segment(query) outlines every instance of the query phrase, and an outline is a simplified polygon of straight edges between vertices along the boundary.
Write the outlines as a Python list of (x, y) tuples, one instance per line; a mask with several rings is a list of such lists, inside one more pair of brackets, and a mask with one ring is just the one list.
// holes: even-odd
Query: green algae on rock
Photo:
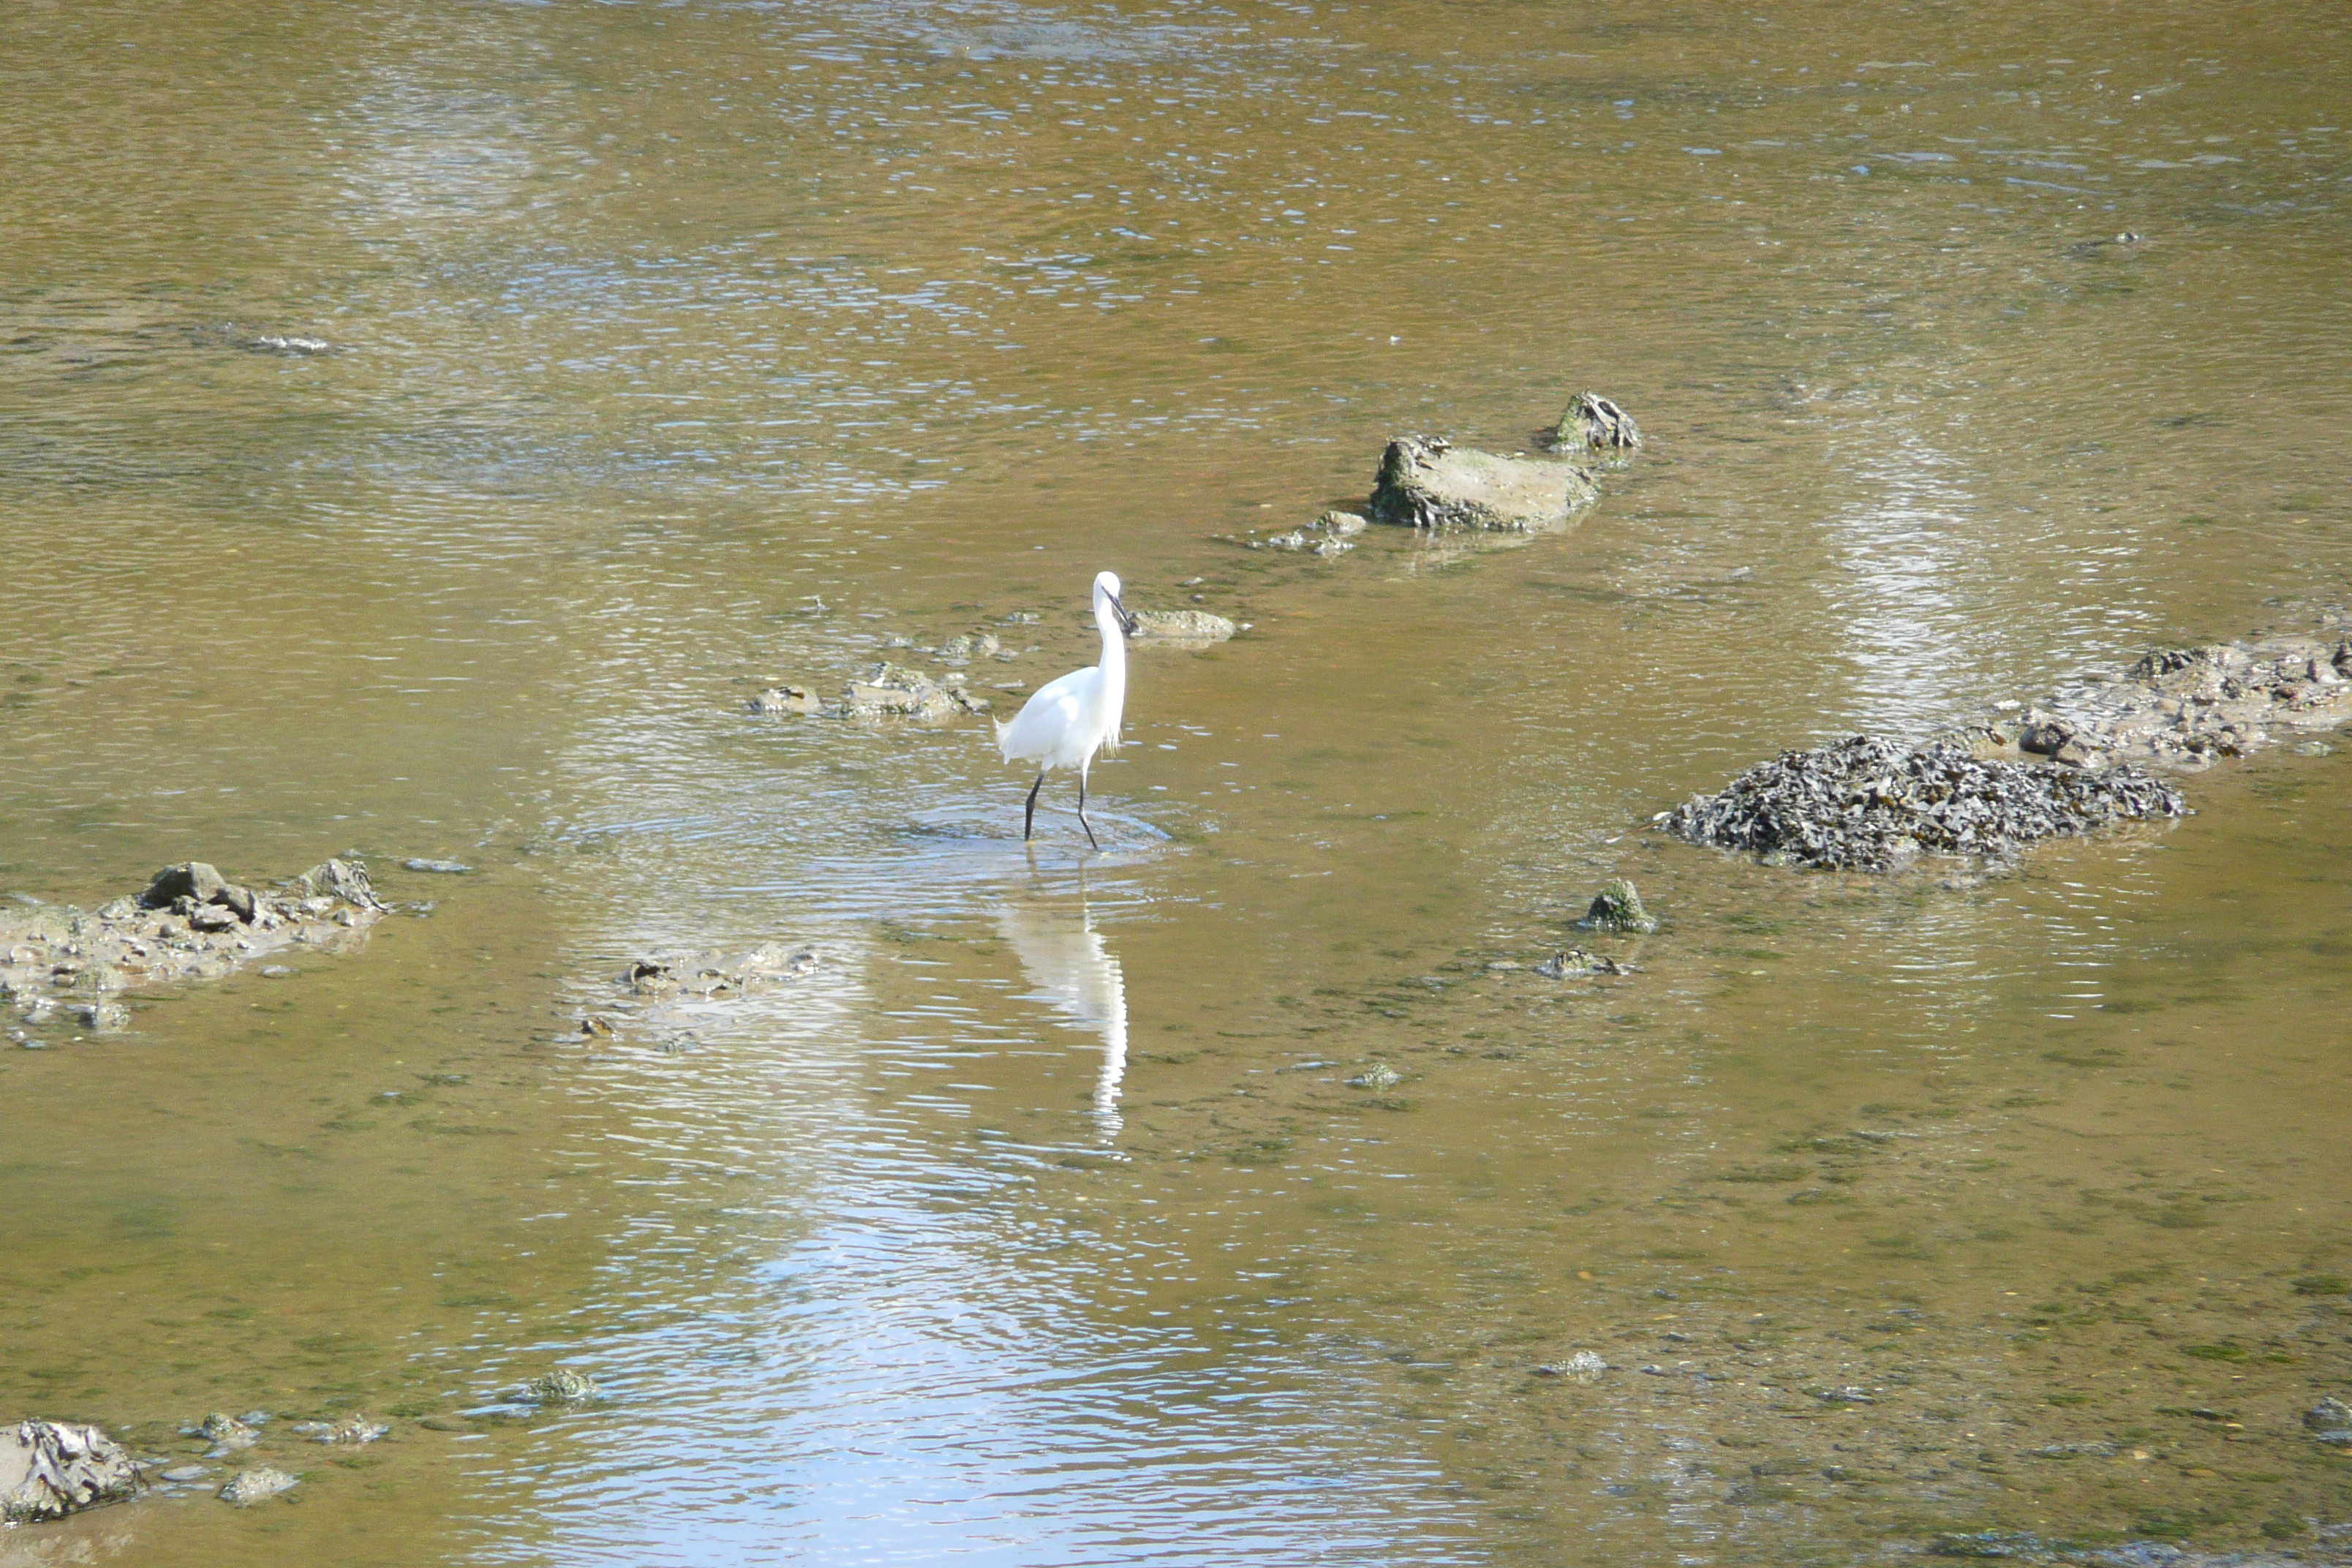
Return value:
[(1612, 400), (1585, 390), (1573, 395), (1556, 425), (1546, 434), (1545, 442), (1557, 451), (1630, 451), (1642, 446), (1642, 437), (1633, 418)]
[(1646, 911), (1635, 886), (1629, 880), (1622, 878), (1610, 879), (1593, 898), (1586, 914), (1575, 923), (1582, 929), (1647, 934), (1656, 931), (1659, 922)]

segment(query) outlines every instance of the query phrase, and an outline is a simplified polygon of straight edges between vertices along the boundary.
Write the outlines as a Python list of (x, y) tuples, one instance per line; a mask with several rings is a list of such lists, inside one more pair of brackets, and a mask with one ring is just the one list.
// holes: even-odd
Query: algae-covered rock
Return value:
[(0, 1431), (0, 1518), (13, 1523), (49, 1520), (133, 1496), (142, 1482), (137, 1465), (103, 1431), (94, 1426), (27, 1420)]
[(534, 1377), (524, 1384), (520, 1392), (523, 1400), (542, 1405), (572, 1404), (603, 1398), (602, 1390), (592, 1377), (574, 1369), (559, 1367)]
[(2302, 1416), (2302, 1423), (2306, 1429), (2316, 1432), (2347, 1429), (2352, 1429), (2352, 1405), (2339, 1398), (2329, 1396), (2321, 1399)]
[(1360, 1074), (1346, 1080), (1349, 1086), (1374, 1090), (1383, 1089), (1393, 1086), (1401, 1080), (1401, 1074), (1393, 1068), (1385, 1063), (1374, 1063)]
[(1440, 437), (1403, 437), (1391, 440), (1384, 451), (1365, 513), (1375, 522), (1423, 529), (1530, 531), (1562, 528), (1598, 497), (1591, 476), (1574, 464), (1553, 459), (1507, 457), (1454, 446)]
[(1633, 884), (1625, 879), (1615, 879), (1606, 883), (1591, 902), (1586, 915), (1575, 923), (1585, 929), (1647, 934), (1656, 931), (1658, 921), (1648, 914)]
[(1633, 418), (1612, 400), (1590, 391), (1575, 394), (1547, 438), (1555, 450), (1570, 451), (1598, 450), (1630, 451), (1643, 444), (1641, 436)]

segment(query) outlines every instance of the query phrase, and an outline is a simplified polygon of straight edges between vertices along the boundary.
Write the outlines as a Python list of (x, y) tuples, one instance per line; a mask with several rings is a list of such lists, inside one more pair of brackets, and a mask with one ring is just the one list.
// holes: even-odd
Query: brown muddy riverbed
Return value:
[[(252, 883), (357, 849), (394, 910), (353, 949), (127, 996), (120, 1030), (45, 1020), (0, 1049), (0, 1415), (97, 1422), (193, 1479), (65, 1523), (0, 1531), (0, 1563), (1787, 1563), (2054, 1548), (2346, 1552), (2352, 1460), (2302, 1417), (2352, 1387), (2344, 1021), (2352, 971), (2352, 760), (2286, 745), (2186, 779), (2193, 816), (2035, 849), (2017, 874), (1970, 887), (1796, 873), (1670, 842), (1639, 825), (1781, 749), (1860, 730), (1916, 739), (2165, 647), (2238, 638), (2352, 595), (2345, 243), (2352, 55), (2335, 11), (1453, 6), (1072, 7), (829, 3), (788, 7), (17, 6), (0, 18), (11, 176), (0, 271), (0, 890), (92, 906), (189, 858)], [(748, 711), (782, 681), (823, 692), (967, 634), (1001, 645), (960, 668), (997, 712), (1089, 654), (1085, 584), (1108, 566), (1137, 609), (1206, 609), (1250, 628), (1214, 647), (1136, 649), (1128, 750), (1094, 773), (1095, 858), (1054, 785), (1033, 847), (982, 719), (917, 728)], [(1242, 547), (1362, 498), (1392, 434), (1519, 450), (1586, 386), (1622, 401), (1647, 442), (1572, 531), (1496, 545), (1369, 530), (1335, 557)], [(1609, 876), (1633, 877), (1664, 929), (1641, 939), (1570, 926)], [(639, 959), (698, 972), (782, 954), (745, 986), (625, 987)], [(207, 1412), (272, 1414), (253, 1447), (203, 1459)], [(1580, 943), (1636, 972), (1550, 981), (1531, 966)], [(249, 1510), (213, 1496), (239, 1467), (302, 1478)], [(531, 1405), (520, 1385), (568, 1366), (604, 1397)], [(327, 1446), (291, 1427), (364, 1413), (390, 1433)]]

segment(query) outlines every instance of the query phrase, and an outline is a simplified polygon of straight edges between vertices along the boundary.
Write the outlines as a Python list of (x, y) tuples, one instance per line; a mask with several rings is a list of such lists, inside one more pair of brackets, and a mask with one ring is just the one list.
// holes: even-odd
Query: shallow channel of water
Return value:
[[(191, 856), (260, 879), (356, 848), (402, 910), (354, 953), (134, 1002), (121, 1033), (40, 1028), (0, 1049), (1, 1411), (96, 1421), (177, 1462), (207, 1409), (278, 1413), (256, 1458), (305, 1473), (284, 1500), (235, 1511), (196, 1487), (0, 1538), (0, 1563), (1412, 1563), (1849, 1562), (1959, 1531), (2311, 1551), (2352, 1520), (2352, 1458), (2311, 1441), (2300, 1413), (2352, 1385), (2343, 1047), (2352, 952), (2352, 761), (2284, 748), (2192, 778), (2193, 817), (2035, 854), (2018, 875), (1963, 885), (1801, 876), (1656, 840), (1648, 816), (1784, 746), (1863, 728), (1917, 736), (2147, 649), (2291, 622), (2352, 580), (2352, 317), (2343, 308), (2352, 48), (2334, 9), (1443, 5), (1069, 7), (835, 1), (799, 5), (16, 5), (1, 16), (0, 197), (0, 889), (90, 906)], [(1091, 656), (1085, 584), (1111, 566), (1138, 607), (1211, 608), (1248, 629), (1209, 651), (1137, 649), (1127, 750), (1095, 772), (1096, 856), (1055, 782), (1033, 846), (983, 723), (911, 730), (749, 714), (748, 696), (989, 630), (1012, 655), (967, 672), (999, 704)], [(1634, 411), (1650, 444), (1572, 533), (1491, 548), (1375, 535), (1332, 562), (1238, 546), (1364, 493), (1382, 440), (1407, 429), (1516, 447), (1588, 385)], [(813, 948), (808, 975), (721, 1003), (631, 994), (629, 963), (766, 944)], [(1650, 939), (1583, 939), (1566, 923), (1620, 873), (1665, 918)], [(513, 1389), (554, 1364), (592, 1373), (606, 1398), (532, 1414)], [(394, 1428), (365, 1449), (303, 1445), (288, 1423), (361, 1409)], [(1551, 982), (1525, 967), (1581, 939), (1638, 972)]]

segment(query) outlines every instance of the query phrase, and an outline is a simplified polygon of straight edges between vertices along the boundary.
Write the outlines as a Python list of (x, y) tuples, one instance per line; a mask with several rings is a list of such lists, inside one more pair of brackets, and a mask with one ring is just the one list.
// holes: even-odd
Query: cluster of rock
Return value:
[(2352, 720), (2352, 625), (2330, 624), (2308, 633), (2280, 633), (2237, 643), (2152, 652), (2118, 675), (2087, 682), (2045, 707), (2003, 703), (1995, 720), (1915, 746), (1867, 735), (1789, 753), (1744, 772), (1719, 794), (1695, 797), (1654, 820), (1671, 835), (1696, 844), (1756, 852), (1777, 862), (1812, 868), (1884, 871), (1906, 865), (1923, 852), (2004, 862), (2038, 839), (2090, 833), (2124, 820), (2182, 816), (2188, 810), (2179, 790), (2140, 765), (2192, 770), (2253, 752), (2288, 734), (2331, 731)]
[(1441, 437), (1406, 436), (1391, 439), (1382, 454), (1365, 514), (1375, 522), (1422, 529), (1528, 532), (1563, 529), (1600, 497), (1593, 473), (1568, 454), (1604, 453), (1621, 460), (1642, 443), (1633, 419), (1612, 400), (1587, 391), (1573, 397), (1559, 420), (1541, 438), (1556, 458), (1507, 456), (1455, 446)]
[[(1599, 452), (1620, 458), (1641, 444), (1634, 420), (1612, 400), (1590, 392), (1578, 394), (1540, 439), (1555, 456), (1505, 456), (1462, 447), (1434, 436), (1403, 436), (1387, 443), (1363, 513), (1328, 508), (1307, 525), (1242, 542), (1249, 548), (1334, 558), (1350, 550), (1370, 521), (1429, 530), (1525, 533), (1562, 529), (1599, 498), (1593, 474), (1568, 455)], [(951, 671), (937, 679), (900, 664), (880, 661), (830, 699), (806, 685), (777, 683), (749, 700), (751, 711), (767, 715), (813, 715), (857, 720), (898, 718), (932, 724), (991, 710), (991, 700), (975, 695), (958, 668), (983, 658), (1015, 658), (992, 633), (959, 634), (934, 648), (917, 647), (910, 637), (896, 639), (898, 646), (935, 657)], [(1230, 638), (1240, 629), (1232, 620), (1206, 610), (1135, 610), (1135, 642), (1202, 648)], [(1008, 624), (1034, 623), (1034, 614), (1005, 617)]]
[(677, 997), (709, 999), (750, 993), (812, 973), (820, 964), (815, 949), (767, 943), (733, 954), (705, 954), (665, 960), (638, 959), (620, 973), (616, 983), (636, 996), (656, 999)]
[(116, 995), (129, 984), (215, 979), (265, 957), (300, 946), (316, 950), (344, 942), (386, 912), (358, 858), (331, 858), (267, 892), (228, 881), (210, 864), (193, 861), (164, 868), (142, 893), (113, 900), (94, 911), (34, 903), (0, 910), (0, 996), (30, 1026), (59, 1016), (99, 1029), (117, 1026), (125, 1018)]
[(1690, 843), (1755, 852), (1776, 863), (1819, 868), (1886, 871), (1906, 865), (1923, 852), (2006, 862), (2032, 841), (2094, 831), (2125, 819), (2183, 816), (2188, 809), (2177, 788), (2135, 767), (2097, 770), (1982, 756), (1967, 745), (1941, 740), (1916, 746), (1861, 735), (1810, 750), (1793, 751), (1742, 773), (1717, 795), (1696, 796), (1654, 820), (1667, 832)]
[(1242, 541), (1247, 548), (1335, 557), (1351, 549), (1369, 521), (1435, 532), (1532, 533), (1563, 530), (1599, 498), (1598, 484), (1587, 464), (1595, 455), (1613, 466), (1625, 462), (1643, 439), (1632, 416), (1614, 402), (1593, 392), (1580, 392), (1554, 424), (1537, 434), (1536, 444), (1549, 455), (1504, 455), (1455, 445), (1446, 437), (1431, 435), (1402, 435), (1389, 440), (1380, 458), (1371, 492), (1360, 510), (1326, 509), (1309, 524), (1276, 534)]
[(2240, 757), (2289, 734), (2332, 731), (2352, 718), (2352, 626), (2335, 625), (2309, 634), (2280, 634), (2238, 643), (2152, 652), (2115, 679), (2092, 683), (2051, 706), (1996, 721), (1988, 731), (1994, 740), (2077, 765), (2096, 767), (2117, 758), (2143, 759), (2178, 767), (2199, 768), (2220, 757)]
[(1369, 527), (1366, 518), (1339, 509), (1327, 509), (1309, 525), (1265, 538), (1247, 541), (1247, 548), (1309, 553), (1327, 559), (1354, 549), (1353, 537)]
[(937, 679), (920, 671), (886, 660), (876, 663), (862, 676), (847, 683), (835, 700), (828, 700), (798, 685), (779, 685), (760, 692), (749, 704), (752, 711), (770, 714), (814, 714), (843, 718), (870, 720), (895, 717), (931, 723), (991, 710), (991, 701), (970, 691), (966, 677), (956, 669)]
[[(200, 1481), (218, 1469), (199, 1462), (175, 1464), (160, 1458), (139, 1461), (98, 1426), (27, 1419), (0, 1430), (0, 1522), (40, 1522), (133, 1497), (151, 1484), (146, 1469), (158, 1467), (160, 1479), (171, 1487)], [(299, 1485), (299, 1477), (270, 1465), (247, 1463), (245, 1453), (262, 1442), (272, 1413), (257, 1409), (239, 1415), (215, 1410), (181, 1435), (207, 1443), (203, 1458), (227, 1461), (236, 1468), (215, 1495), (236, 1507), (251, 1507)], [(594, 1379), (574, 1368), (559, 1367), (528, 1380), (516, 1393), (520, 1404), (546, 1408), (583, 1404), (604, 1397)], [(389, 1435), (390, 1426), (356, 1412), (333, 1419), (291, 1421), (283, 1428), (294, 1437), (331, 1447), (373, 1444)], [(444, 1430), (457, 1428), (430, 1417), (424, 1425)]]
[[(1011, 658), (993, 634), (979, 633), (951, 637), (936, 649), (922, 649), (950, 668), (940, 678), (888, 660), (878, 661), (829, 700), (802, 685), (780, 684), (762, 690), (748, 701), (751, 712), (771, 715), (802, 714), (868, 721), (897, 718), (931, 724), (991, 711), (993, 701), (974, 692), (961, 667), (981, 658)], [(1131, 641), (1179, 647), (1202, 647), (1231, 638), (1239, 629), (1233, 621), (1204, 610), (1137, 610)]]
[[(708, 1017), (710, 1005), (730, 1003), (802, 980), (820, 969), (821, 960), (814, 947), (763, 943), (748, 950), (726, 953), (706, 952), (664, 959), (642, 958), (630, 963), (614, 979), (623, 995), (612, 1010), (587, 1014), (579, 1020), (578, 1036), (592, 1040), (626, 1033), (672, 1055), (692, 1050), (697, 1043), (690, 1028)], [(577, 1043), (562, 1037), (557, 1043)]]

